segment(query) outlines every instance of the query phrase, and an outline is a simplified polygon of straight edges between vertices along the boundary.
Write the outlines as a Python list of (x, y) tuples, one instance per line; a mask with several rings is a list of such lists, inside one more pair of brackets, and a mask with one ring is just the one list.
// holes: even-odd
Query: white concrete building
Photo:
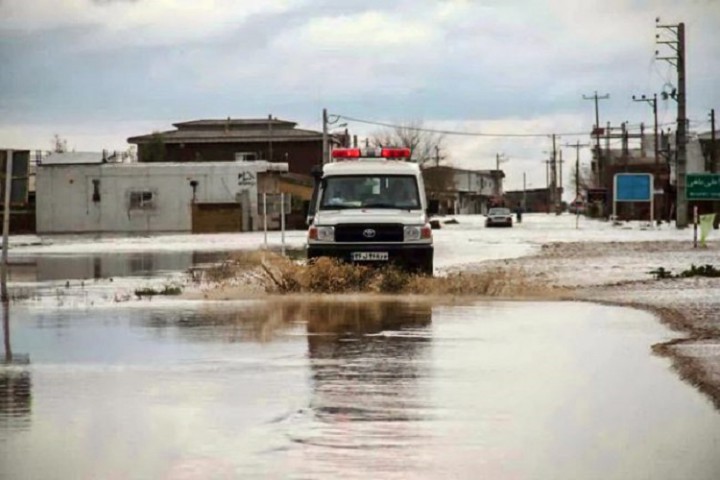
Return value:
[(38, 166), (36, 184), (36, 218), (38, 234), (61, 233), (124, 233), (193, 232), (198, 233), (259, 230), (263, 227), (258, 207), (258, 192), (278, 193), (277, 177), (288, 170), (287, 163), (251, 162), (152, 163), (104, 163), (100, 153), (92, 163), (85, 154), (76, 163), (72, 153), (51, 155)]
[(429, 198), (439, 200), (439, 209), (441, 213), (452, 214), (484, 214), (491, 205), (494, 199), (501, 199), (503, 192), (503, 183), (504, 173), (500, 170), (468, 170), (447, 166), (425, 167), (424, 172), (425, 183)]
[(503, 192), (503, 188), (502, 181), (504, 177), (504, 172), (493, 170), (470, 170), (454, 169), (454, 183), (457, 194), (457, 200), (455, 206), (455, 212), (458, 214), (485, 214), (492, 203), (492, 199), (496, 197), (501, 199)]

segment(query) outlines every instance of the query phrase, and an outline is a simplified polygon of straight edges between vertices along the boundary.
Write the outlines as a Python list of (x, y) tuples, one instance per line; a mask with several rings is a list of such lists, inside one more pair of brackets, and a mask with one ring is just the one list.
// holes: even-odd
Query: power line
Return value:
[[(501, 133), (473, 132), (438, 129), (405, 125), (362, 119), (339, 114), (333, 114), (332, 116), (338, 119), (342, 119), (346, 121), (390, 128), (408, 129), (420, 132), (472, 137), (507, 138), (551, 138), (554, 133)], [(556, 133), (555, 135), (562, 137), (583, 136), (587, 136), (592, 135), (592, 132), (584, 131), (586, 132), (574, 132)], [(637, 124), (629, 124), (625, 127), (629, 130), (640, 130), (641, 124)], [(658, 123), (659, 126), (670, 126), (675, 125), (675, 122)]]
[[(367, 120), (343, 115), (337, 115), (337, 117), (347, 121), (391, 128), (405, 128), (420, 132), (433, 133), (448, 135), (484, 137), (502, 137), (513, 138), (517, 137), (538, 138), (552, 137), (553, 133), (497, 133), (473, 132), (450, 130), (445, 130), (394, 124), (383, 122)], [(555, 133), (559, 136), (586, 136), (590, 134), (586, 131), (583, 132)]]

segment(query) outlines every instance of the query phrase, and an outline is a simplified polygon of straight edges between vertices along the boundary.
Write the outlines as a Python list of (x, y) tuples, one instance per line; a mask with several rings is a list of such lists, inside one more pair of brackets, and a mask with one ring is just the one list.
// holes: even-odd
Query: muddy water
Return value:
[(584, 304), (528, 303), (480, 303), (447, 307), (363, 298), (321, 302), (242, 303), (186, 309), (121, 307), (113, 310), (59, 311), (12, 310), (6, 345), (13, 349), (6, 366), (0, 366), (0, 478), (523, 478), (715, 479), (720, 477), (720, 416), (703, 396), (677, 378), (666, 360), (651, 356), (650, 345), (672, 336), (646, 313)]
[[(169, 273), (184, 272), (193, 267), (216, 264), (228, 259), (239, 251), (174, 251), (172, 252), (123, 252), (80, 254), (14, 255), (10, 262), (9, 275), (9, 282), (34, 282), (105, 279), (117, 277), (150, 277)], [(287, 249), (286, 253), (289, 258), (304, 258), (304, 250)]]

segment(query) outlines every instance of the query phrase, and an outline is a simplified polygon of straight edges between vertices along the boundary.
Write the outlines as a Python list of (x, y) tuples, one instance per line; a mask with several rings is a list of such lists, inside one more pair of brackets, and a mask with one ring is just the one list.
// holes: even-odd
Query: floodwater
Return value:
[(0, 367), (0, 479), (93, 478), (113, 479), (260, 478), (348, 478), (637, 479), (720, 479), (720, 415), (703, 396), (676, 376), (667, 360), (651, 355), (650, 346), (673, 336), (648, 314), (632, 310), (573, 303), (473, 303), (445, 306), (362, 297), (297, 302), (206, 304), (184, 309), (154, 306), (80, 310), (13, 309), (5, 333), (6, 364)]
[[(78, 280), (95, 280), (119, 277), (155, 277), (159, 275), (186, 271), (191, 268), (217, 264), (230, 258), (232, 254), (242, 251), (170, 251), (168, 252), (128, 252), (22, 255), (14, 255), (10, 262), (9, 275), (9, 282), (40, 282)], [(287, 249), (286, 254), (291, 258), (299, 258), (304, 255), (304, 250)]]

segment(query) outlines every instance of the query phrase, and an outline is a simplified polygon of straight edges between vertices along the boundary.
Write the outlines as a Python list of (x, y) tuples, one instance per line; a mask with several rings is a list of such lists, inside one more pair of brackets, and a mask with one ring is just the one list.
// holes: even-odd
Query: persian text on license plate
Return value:
[(388, 261), (389, 257), (388, 252), (352, 252), (351, 257), (352, 261)]

